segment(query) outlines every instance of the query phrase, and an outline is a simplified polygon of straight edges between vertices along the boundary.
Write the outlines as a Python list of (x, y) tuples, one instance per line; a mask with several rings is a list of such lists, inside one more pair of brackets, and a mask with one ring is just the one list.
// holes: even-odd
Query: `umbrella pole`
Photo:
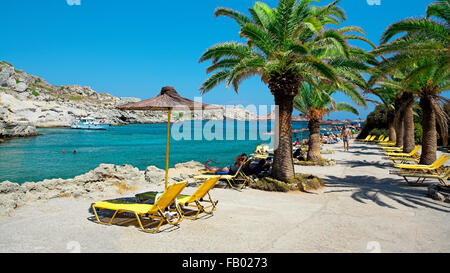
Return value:
[(302, 122), (304, 121), (300, 121), (301, 129), (300, 128), (301, 138), (301, 143), (300, 143), (302, 146), (303, 142), (303, 126)]
[(170, 132), (171, 114), (171, 109), (169, 109), (168, 112), (167, 131), (167, 135), (166, 150), (166, 161), (165, 180), (165, 191), (167, 190), (168, 184), (168, 176), (169, 158), (169, 152), (170, 136)]

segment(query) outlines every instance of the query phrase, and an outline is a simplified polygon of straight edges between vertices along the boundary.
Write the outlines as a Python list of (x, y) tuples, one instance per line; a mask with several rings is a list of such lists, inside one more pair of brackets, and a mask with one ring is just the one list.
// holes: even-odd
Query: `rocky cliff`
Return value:
[[(56, 86), (46, 82), (43, 78), (31, 75), (22, 70), (15, 69), (9, 62), (0, 61), (0, 122), (10, 126), (15, 123), (24, 126), (49, 127), (65, 127), (70, 126), (76, 116), (90, 116), (103, 120), (113, 125), (119, 125), (135, 123), (158, 123), (167, 121), (167, 113), (159, 111), (122, 111), (115, 108), (119, 105), (140, 100), (132, 97), (119, 98), (107, 93), (98, 93), (90, 88), (77, 85), (68, 85)], [(211, 110), (202, 113), (187, 114), (173, 113), (172, 120), (178, 122), (187, 119), (221, 120), (227, 117), (239, 120), (256, 119), (256, 113), (237, 107), (233, 109)]]

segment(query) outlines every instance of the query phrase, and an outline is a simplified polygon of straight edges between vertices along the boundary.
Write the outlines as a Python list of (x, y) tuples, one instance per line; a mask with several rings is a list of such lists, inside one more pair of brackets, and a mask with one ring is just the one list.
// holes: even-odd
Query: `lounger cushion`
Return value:
[(111, 201), (106, 201), (98, 202), (94, 203), (94, 206), (98, 208), (104, 209), (117, 210), (129, 211), (136, 212), (140, 214), (144, 214), (154, 209), (154, 205), (150, 204), (133, 203), (121, 201), (113, 200)]

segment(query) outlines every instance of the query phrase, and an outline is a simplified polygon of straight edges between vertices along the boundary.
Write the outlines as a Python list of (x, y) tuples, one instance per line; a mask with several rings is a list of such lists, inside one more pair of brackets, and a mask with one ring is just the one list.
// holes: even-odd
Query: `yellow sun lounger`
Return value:
[(443, 174), (446, 170), (447, 169), (443, 166), (446, 162), (450, 158), (449, 155), (443, 154), (434, 162), (430, 165), (410, 164), (397, 164), (393, 166), (400, 169), (400, 174), (411, 174), (424, 173), (438, 175)]
[(376, 136), (375, 135), (371, 137), (370, 136), (369, 140), (363, 142), (371, 142), (375, 140)]
[(386, 142), (382, 142), (378, 144), (381, 146), (386, 147), (392, 147), (396, 146), (397, 142), (396, 144), (396, 141), (392, 141), (390, 140)]
[(379, 143), (383, 141), (384, 141), (385, 137), (384, 135), (379, 135), (381, 136), (377, 139), (372, 141), (378, 144)]
[(389, 137), (387, 137), (377, 143), (377, 145), (380, 145), (384, 143), (388, 143), (389, 141)]
[(377, 143), (382, 141), (385, 137), (384, 135), (381, 135), (377, 138), (379, 139), (374, 139), (369, 142), (372, 142)]
[(364, 142), (369, 140), (369, 139), (373, 136), (369, 135), (364, 139), (357, 139), (356, 141), (360, 142)]
[(418, 145), (409, 153), (393, 152), (386, 152), (385, 154), (389, 157), (407, 157), (418, 158), (419, 156), (419, 154), (418, 153), (422, 146)]
[(392, 160), (394, 164), (405, 164), (409, 162), (418, 163), (419, 163), (420, 158), (408, 157), (390, 157), (386, 158)]
[[(249, 181), (249, 179), (242, 170), (244, 166), (246, 166), (249, 161), (250, 163), (250, 160), (245, 160), (247, 161), (243, 162), (237, 171), (234, 175), (230, 175), (210, 174), (205, 174), (194, 176), (193, 179), (198, 186), (198, 182), (214, 177), (219, 177), (219, 180), (226, 180), (231, 188), (238, 190), (242, 190), (246, 185)], [(233, 186), (233, 182), (235, 184), (239, 183), (241, 185), (238, 187)]]
[[(96, 202), (92, 204), (93, 211), (98, 222), (102, 224), (109, 225), (113, 222), (117, 214), (126, 213), (134, 214), (142, 231), (154, 233), (158, 231), (161, 225), (166, 222), (172, 225), (175, 225), (182, 221), (183, 217), (178, 205), (176, 203), (175, 209), (171, 209), (167, 208), (175, 201), (175, 199), (187, 185), (187, 181), (172, 184), (167, 189), (156, 201), (153, 205), (149, 204), (136, 203), (126, 202), (118, 200)], [(115, 211), (112, 217), (108, 223), (100, 221), (98, 216), (97, 209), (102, 210), (110, 210)], [(141, 219), (145, 217), (154, 220), (159, 220), (157, 227), (152, 230), (145, 229)], [(175, 211), (176, 215), (172, 217), (167, 217), (165, 213), (166, 208), (169, 211)], [(175, 218), (178, 218), (174, 221), (171, 221)]]
[[(197, 218), (200, 213), (204, 212), (210, 214), (216, 210), (216, 206), (219, 201), (213, 201), (209, 192), (215, 185), (219, 179), (219, 177), (213, 177), (208, 179), (198, 187), (196, 191), (191, 195), (183, 195), (181, 194), (177, 196), (177, 201), (183, 214), (183, 218), (194, 220)], [(147, 200), (154, 200), (158, 192), (153, 191), (137, 194), (135, 195), (139, 203)], [(185, 206), (197, 208), (195, 216), (191, 217), (187, 217), (183, 208)], [(203, 202), (210, 203), (210, 205), (206, 206), (202, 205)], [(204, 199), (207, 194), (208, 199)]]
[(382, 148), (384, 152), (392, 152), (390, 151), (395, 152), (395, 151), (402, 152), (403, 150), (403, 146), (399, 147), (380, 147)]
[[(403, 177), (408, 184), (413, 184), (411, 185), (418, 184), (423, 184), (426, 179), (437, 179), (442, 185), (447, 187), (450, 186), (447, 182), (450, 176), (450, 169), (447, 169), (446, 171), (441, 174), (428, 174), (424, 173), (410, 174), (398, 174), (398, 175)], [(407, 179), (410, 178), (415, 178), (417, 179), (414, 183)]]

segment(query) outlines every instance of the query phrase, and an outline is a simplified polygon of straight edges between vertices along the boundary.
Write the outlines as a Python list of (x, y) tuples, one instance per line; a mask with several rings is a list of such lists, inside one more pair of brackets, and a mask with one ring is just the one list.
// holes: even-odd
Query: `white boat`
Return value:
[(85, 117), (83, 118), (78, 118), (72, 123), (71, 128), (74, 129), (96, 130), (106, 130), (110, 125), (108, 124), (104, 121), (98, 121), (94, 118), (89, 117)]

